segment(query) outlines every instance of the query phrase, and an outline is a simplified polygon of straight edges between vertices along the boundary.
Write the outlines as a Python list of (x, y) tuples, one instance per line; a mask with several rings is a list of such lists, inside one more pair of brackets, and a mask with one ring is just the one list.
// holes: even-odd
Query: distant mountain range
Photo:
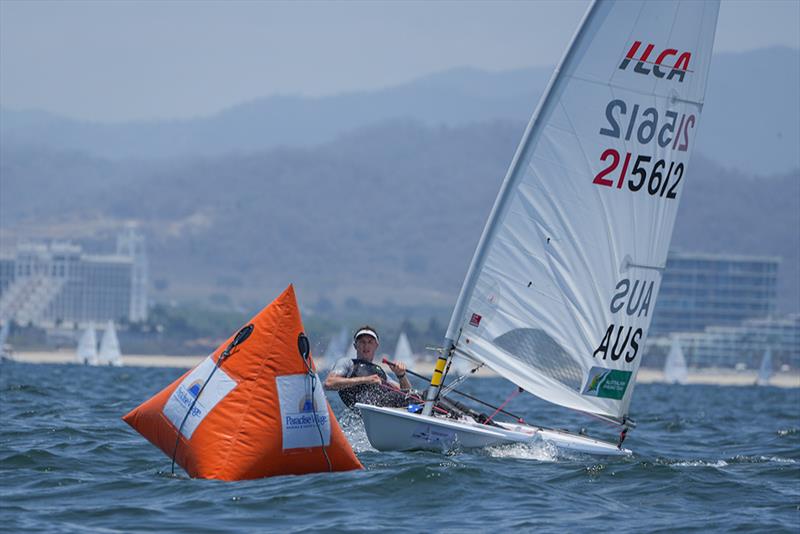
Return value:
[[(112, 161), (80, 153), (2, 145), (0, 156), (0, 237), (5, 245), (24, 238), (71, 238), (99, 251), (110, 244), (125, 220), (138, 220), (148, 239), (154, 294), (160, 298), (210, 298), (218, 303), (230, 298), (252, 308), (264, 303), (290, 282), (296, 282), (302, 302), (359, 299), (363, 302), (449, 306), (454, 301), (482, 228), (525, 125), (523, 121), (490, 121), (458, 126), (433, 126), (419, 121), (391, 120), (361, 128), (316, 147), (287, 148), (163, 161)], [(779, 304), (783, 311), (798, 311), (800, 271), (800, 178), (796, 172), (757, 177), (695, 154), (672, 245), (685, 250), (781, 256)]]
[[(277, 147), (308, 147), (331, 142), (346, 133), (389, 120), (410, 120), (432, 127), (456, 127), (493, 120), (527, 121), (551, 75), (552, 67), (493, 73), (470, 69), (451, 70), (383, 90), (317, 98), (273, 96), (242, 104), (212, 116), (197, 119), (107, 124), (76, 121), (41, 112), (0, 110), (0, 142), (7, 147), (33, 147), (82, 152), (95, 157), (110, 159), (132, 158), (136, 159), (214, 157), (230, 153), (254, 152)], [(800, 166), (800, 51), (786, 48), (771, 48), (751, 52), (714, 55), (697, 150), (724, 167), (759, 176), (792, 171)]]

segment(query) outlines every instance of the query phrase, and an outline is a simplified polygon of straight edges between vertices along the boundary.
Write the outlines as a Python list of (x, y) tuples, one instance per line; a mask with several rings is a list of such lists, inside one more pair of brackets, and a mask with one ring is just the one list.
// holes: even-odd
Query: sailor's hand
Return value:
[(394, 373), (398, 378), (402, 378), (406, 373), (406, 365), (402, 362), (398, 362), (396, 363), (388, 363), (388, 364)]
[(363, 384), (375, 384), (380, 385), (382, 382), (381, 377), (378, 375), (368, 375), (370, 376), (363, 377)]

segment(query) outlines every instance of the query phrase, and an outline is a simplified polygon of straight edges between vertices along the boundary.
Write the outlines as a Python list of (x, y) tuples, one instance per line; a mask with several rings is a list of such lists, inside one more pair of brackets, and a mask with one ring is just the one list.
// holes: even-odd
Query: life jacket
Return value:
[(357, 358), (352, 360), (353, 368), (346, 378), (371, 376), (376, 375), (380, 376), (383, 384), (361, 384), (343, 389), (338, 391), (340, 398), (348, 408), (353, 408), (357, 402), (384, 407), (405, 407), (410, 402), (405, 394), (389, 388), (387, 384), (387, 376), (382, 367), (366, 360)]

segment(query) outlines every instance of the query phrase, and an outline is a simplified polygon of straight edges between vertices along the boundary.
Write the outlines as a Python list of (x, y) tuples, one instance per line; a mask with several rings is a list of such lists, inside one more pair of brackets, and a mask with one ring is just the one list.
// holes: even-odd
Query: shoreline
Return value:
[[(712, 368), (695, 369), (689, 368), (687, 385), (751, 386), (755, 384), (758, 372), (754, 370), (737, 371), (732, 369)], [(180, 356), (168, 355), (123, 355), (123, 362), (125, 367), (158, 367), (182, 369), (190, 369), (200, 363), (207, 355)], [(10, 360), (21, 363), (36, 364), (76, 364), (75, 352), (71, 351), (60, 351), (58, 352), (19, 352), (12, 354)], [(800, 388), (800, 371), (777, 372), (771, 379), (768, 385), (783, 388)], [(660, 369), (641, 367), (637, 376), (637, 384), (664, 383), (663, 373)], [(434, 361), (416, 361), (412, 367), (414, 371), (424, 375), (430, 375), (433, 369)], [(326, 373), (329, 365), (325, 359), (318, 357), (315, 361), (318, 371), (322, 374)], [(483, 368), (475, 374), (479, 377), (497, 376), (493, 371)]]

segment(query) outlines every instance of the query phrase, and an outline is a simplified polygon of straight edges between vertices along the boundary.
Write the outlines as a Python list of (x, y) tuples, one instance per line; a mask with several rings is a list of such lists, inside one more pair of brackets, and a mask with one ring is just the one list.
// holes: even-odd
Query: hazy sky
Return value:
[[(467, 66), (496, 70), (554, 64), (561, 56), (589, 2), (585, 0), (566, 2), (255, 2), (178, 1), (168, 2), (34, 1), (0, 0), (0, 105), (13, 109), (41, 109), (77, 118), (105, 121), (156, 118), (175, 118), (206, 115), (247, 100), (277, 93), (320, 95), (392, 85), (452, 67)], [(774, 45), (800, 48), (800, 0), (727, 0), (721, 7), (715, 52), (740, 51)]]

